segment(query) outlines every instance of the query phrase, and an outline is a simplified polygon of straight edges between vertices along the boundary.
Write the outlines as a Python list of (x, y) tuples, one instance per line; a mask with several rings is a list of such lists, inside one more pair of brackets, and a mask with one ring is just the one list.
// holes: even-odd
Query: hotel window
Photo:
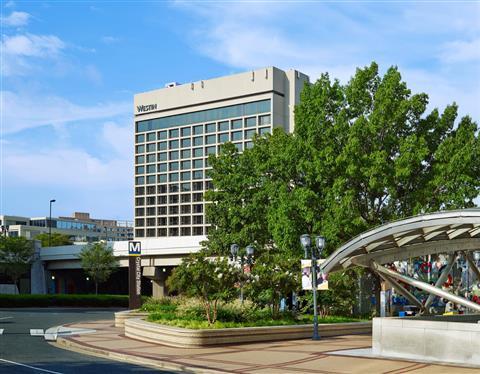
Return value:
[(155, 141), (156, 139), (156, 135), (153, 131), (152, 133), (148, 133), (147, 136), (147, 142)]
[(193, 227), (193, 235), (203, 235), (203, 227)]
[(136, 187), (135, 190), (136, 195), (144, 195), (145, 190), (144, 187)]
[(193, 182), (193, 191), (202, 191), (203, 189), (203, 182)]
[(158, 140), (163, 140), (167, 139), (168, 135), (167, 137), (167, 131), (159, 131), (158, 134)]
[(242, 143), (236, 143), (234, 144), (238, 152), (242, 152), (243, 150), (243, 148)]
[(249, 149), (253, 147), (253, 142), (245, 142), (245, 149)]
[(245, 121), (245, 127), (255, 127), (256, 125), (256, 117), (249, 117), (251, 118), (246, 118)]
[(181, 214), (189, 214), (191, 211), (191, 206), (189, 205), (184, 205), (180, 207), (181, 209)]
[(158, 210), (158, 215), (167, 215), (167, 207), (158, 207), (157, 212)]
[(147, 216), (151, 216), (155, 215), (155, 207), (148, 207), (146, 210), (146, 214)]
[(202, 168), (203, 166), (203, 159), (197, 159), (199, 160), (194, 160), (193, 163), (193, 168), (195, 169)]
[(197, 148), (193, 150), (193, 157), (202, 157), (203, 155), (203, 148)]
[(182, 181), (186, 181), (191, 179), (191, 173), (189, 172), (181, 172), (181, 179)]
[(166, 226), (167, 224), (167, 218), (165, 217), (162, 217), (158, 218), (158, 225), (161, 226)]
[(191, 191), (191, 187), (189, 182), (185, 183), (181, 183), (181, 192), (186, 192)]
[(266, 125), (270, 125), (271, 123), (271, 119), (270, 115), (264, 115), (259, 117), (259, 125), (261, 126)]
[(205, 150), (205, 155), (207, 156), (211, 154), (216, 154), (216, 147), (214, 146), (212, 147), (206, 147)]
[(182, 194), (181, 197), (181, 203), (189, 203), (191, 200), (191, 195), (189, 194)]
[(183, 137), (188, 136), (192, 135), (191, 134), (191, 128), (189, 127), (185, 128), (182, 128), (181, 130), (181, 134)]
[(165, 185), (159, 185), (157, 191), (160, 194), (167, 193), (167, 186)]
[(159, 142), (158, 144), (158, 148), (159, 152), (161, 150), (167, 150), (167, 142)]
[(182, 161), (181, 164), (181, 169), (183, 170), (187, 170), (191, 168), (191, 162), (189, 161)]
[(167, 181), (167, 174), (160, 174), (157, 179), (158, 181), (158, 183), (166, 183)]
[(149, 175), (148, 177), (147, 175), (146, 183), (149, 184), (153, 184), (155, 183), (155, 179), (156, 179), (155, 175)]
[(147, 194), (155, 194), (155, 186), (147, 186)]
[(155, 205), (156, 200), (155, 196), (149, 196), (149, 198), (148, 196), (146, 200), (147, 204), (147, 205), (152, 206), (150, 205)]
[(135, 226), (144, 226), (144, 219), (142, 218), (140, 219), (135, 219)]
[(155, 226), (156, 224), (156, 219), (154, 218), (147, 218), (146, 222), (146, 226)]
[(136, 169), (136, 174), (143, 174), (145, 170), (144, 166), (137, 166)]
[(156, 160), (156, 155), (154, 154), (149, 154), (148, 156), (147, 154), (146, 162), (148, 163), (152, 163), (156, 161), (155, 158)]
[(190, 236), (191, 234), (191, 229), (188, 227), (182, 227), (181, 230), (181, 236)]
[(179, 185), (177, 184), (170, 184), (169, 187), (169, 192), (172, 193), (178, 193), (179, 189)]
[(211, 181), (207, 181), (206, 184), (206, 190), (213, 190), (214, 188), (213, 182)]
[(251, 130), (245, 130), (245, 139), (252, 139), (256, 132), (257, 131), (253, 129)]
[(216, 142), (216, 138), (215, 140), (216, 136), (214, 135), (209, 135), (204, 138), (206, 138), (205, 140), (205, 144), (215, 144)]
[(144, 237), (144, 230), (142, 229), (136, 229), (135, 231), (136, 235), (134, 236), (139, 237)]
[(172, 129), (171, 131), (170, 129), (169, 136), (171, 138), (175, 138), (179, 136), (179, 130), (177, 129)]
[(154, 237), (155, 235), (155, 229), (153, 228), (149, 228), (145, 231), (147, 232), (146, 236), (149, 237)]
[(136, 184), (137, 185), (141, 185), (145, 183), (145, 179), (142, 175), (141, 177), (137, 177), (135, 178)]
[(136, 148), (136, 152), (137, 154), (142, 153), (146, 152), (145, 151), (145, 146), (143, 145), (137, 145)]
[(231, 140), (234, 141), (242, 140), (242, 131), (238, 131), (236, 132), (232, 132), (231, 136)]
[(179, 178), (179, 177), (178, 173), (173, 173), (169, 175), (169, 180), (170, 182), (175, 181), (173, 182), (178, 182)]
[(182, 216), (181, 219), (181, 224), (183, 225), (187, 225), (191, 224), (191, 217), (189, 216)]
[(227, 121), (222, 121), (224, 122), (219, 122), (218, 126), (218, 130), (219, 132), (224, 131), (228, 131), (229, 129), (229, 122)]
[(169, 145), (170, 149), (177, 149), (179, 146), (179, 141), (177, 140), (173, 140), (169, 142)]
[(165, 152), (161, 153), (158, 153), (157, 158), (158, 161), (167, 161), (167, 153)]
[(136, 156), (136, 164), (141, 164), (145, 162), (145, 156), (141, 155), (142, 156)]
[(156, 144), (154, 143), (150, 143), (148, 144), (147, 145), (147, 153), (154, 152), (156, 151)]
[(242, 120), (240, 119), (236, 120), (232, 120), (231, 123), (231, 128), (234, 129), (241, 129), (242, 127)]
[(158, 236), (161, 237), (166, 237), (167, 235), (167, 229), (165, 228), (161, 228), (157, 230)]
[(178, 160), (179, 158), (179, 152), (177, 151), (171, 151), (169, 154), (169, 159), (172, 160)]
[(193, 216), (193, 224), (203, 224), (203, 216)]
[(177, 195), (170, 195), (169, 198), (169, 204), (177, 204), (179, 201), (179, 196)]
[(201, 193), (194, 193), (193, 196), (193, 200), (191, 201), (196, 202), (202, 202), (203, 200), (203, 194)]
[(203, 171), (201, 170), (197, 170), (193, 172), (193, 177), (194, 181), (196, 179), (203, 179)]
[(183, 159), (192, 157), (191, 156), (191, 151), (189, 150), (182, 150), (181, 153), (181, 158)]
[(184, 148), (189, 147), (191, 146), (191, 142), (190, 138), (186, 138), (188, 139), (182, 139), (181, 142), (181, 147)]
[(205, 127), (205, 133), (210, 133), (215, 132), (216, 125), (213, 123), (209, 123), (211, 124), (206, 124)]
[(143, 142), (145, 141), (145, 137), (144, 134), (139, 134), (141, 135), (136, 135), (136, 142), (139, 143)]
[(193, 145), (196, 146), (203, 145), (203, 137), (194, 137), (193, 140)]
[[(149, 164), (151, 165), (147, 165), (147, 173), (155, 173), (156, 171), (156, 165), (154, 164)], [(155, 183), (154, 181), (153, 183)]]
[(169, 231), (169, 236), (178, 236), (179, 232), (178, 228), (170, 228)]
[(178, 225), (179, 219), (178, 221), (178, 217), (169, 217), (169, 225)]
[(143, 197), (139, 197), (135, 199), (135, 204), (136, 206), (140, 206), (144, 205), (144, 203), (145, 199)]
[(144, 216), (145, 210), (144, 208), (136, 208), (135, 211), (135, 215), (138, 216)]
[(170, 206), (169, 209), (169, 213), (170, 215), (174, 215), (178, 214), (178, 206)]
[(265, 128), (260, 128), (259, 130), (259, 134), (262, 135), (269, 133), (271, 133), (271, 131), (270, 127), (263, 127)]
[(179, 169), (179, 163), (177, 162), (170, 162), (169, 166), (169, 170), (171, 171), (175, 171)]
[(227, 142), (229, 141), (229, 137), (228, 133), (223, 133), (225, 134), (219, 134), (218, 137), (218, 142), (221, 143)]
[(203, 134), (203, 125), (198, 125), (193, 127), (193, 133), (194, 135), (198, 135)]
[(193, 208), (193, 213), (203, 213), (203, 205), (201, 204), (197, 204), (193, 205), (192, 210)]
[(166, 172), (167, 170), (167, 164), (165, 163), (161, 163), (163, 164), (158, 164), (158, 172), (160, 173), (162, 172)]

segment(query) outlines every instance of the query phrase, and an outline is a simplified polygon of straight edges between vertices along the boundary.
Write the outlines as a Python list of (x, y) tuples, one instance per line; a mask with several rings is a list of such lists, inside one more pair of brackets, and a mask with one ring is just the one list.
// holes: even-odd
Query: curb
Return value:
[(182, 373), (220, 374), (228, 373), (228, 371), (223, 371), (193, 366), (187, 366), (179, 364), (132, 355), (105, 350), (89, 347), (62, 337), (58, 337), (56, 343), (50, 342), (50, 344), (58, 348), (98, 357), (105, 358), (117, 361), (130, 363), (133, 364)]

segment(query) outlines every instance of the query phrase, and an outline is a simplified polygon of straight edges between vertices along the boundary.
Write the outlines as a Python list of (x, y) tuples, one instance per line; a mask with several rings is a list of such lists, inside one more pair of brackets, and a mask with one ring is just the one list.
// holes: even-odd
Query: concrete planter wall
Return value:
[[(125, 336), (140, 340), (177, 347), (200, 347), (223, 344), (246, 343), (268, 341), (288, 340), (297, 339), (312, 337), (312, 325), (281, 326), (261, 327), (254, 327), (219, 329), (200, 329), (198, 330), (166, 326), (155, 323), (148, 322), (139, 318), (125, 319)], [(357, 322), (355, 323), (323, 324), (319, 326), (320, 336), (329, 336), (353, 334), (371, 333), (371, 322)]]
[[(373, 353), (380, 356), (423, 360), (447, 363), (456, 363), (480, 366), (480, 324), (475, 322), (479, 319), (471, 318), (473, 322), (447, 322), (447, 319), (439, 320), (421, 320), (409, 318), (374, 318), (373, 323), (372, 345)], [(463, 317), (464, 321), (471, 319)]]
[(113, 315), (115, 315), (115, 326), (118, 327), (124, 327), (124, 324), (126, 319), (135, 318), (145, 318), (148, 316), (148, 312), (141, 312), (137, 310), (128, 310), (126, 311), (117, 312)]

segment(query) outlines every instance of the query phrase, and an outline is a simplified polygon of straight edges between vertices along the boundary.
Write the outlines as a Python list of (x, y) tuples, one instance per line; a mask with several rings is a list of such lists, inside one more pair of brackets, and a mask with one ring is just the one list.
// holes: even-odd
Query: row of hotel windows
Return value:
[[(226, 133), (202, 136), (177, 140), (164, 141), (156, 143), (141, 144), (136, 146), (136, 154), (149, 153), (159, 151), (163, 151), (181, 148), (188, 148), (192, 146), (212, 145), (219, 143), (224, 143), (230, 141), (234, 142), (244, 140), (251, 140), (257, 132), (256, 128), (251, 130), (239, 131), (230, 133)], [(269, 127), (259, 128), (259, 134), (263, 135), (267, 133), (271, 133), (271, 128)]]
[(137, 132), (143, 132), (180, 126), (189, 125), (197, 123), (208, 122), (238, 117), (249, 116), (262, 113), (266, 113), (271, 111), (271, 101), (269, 99), (260, 101), (223, 107), (188, 113), (147, 120), (139, 121), (136, 124), (136, 128)]
[(135, 171), (136, 174), (139, 174), (161, 173), (169, 171), (187, 170), (204, 168), (204, 166), (207, 162), (206, 159), (204, 164), (204, 159), (197, 159), (192, 161), (188, 160), (180, 162), (176, 161), (168, 163), (151, 164), (147, 165), (136, 166)]
[(168, 236), (181, 236), (202, 235), (207, 234), (210, 228), (211, 227), (205, 227), (199, 226), (201, 227), (192, 227), (194, 228), (187, 227), (183, 227), (179, 228), (175, 227), (169, 228), (162, 228), (154, 229), (156, 228), (138, 229), (135, 230), (135, 237), (139, 238), (140, 237), (166, 237), (168, 232)]
[(194, 194), (168, 195), (159, 195), (158, 197), (154, 196), (147, 196), (146, 198), (142, 197), (136, 197), (135, 202), (135, 206), (142, 206), (146, 205), (150, 206), (157, 205), (162, 205), (167, 204), (167, 197), (169, 205), (170, 204), (184, 203), (197, 202), (203, 202), (203, 193), (192, 193)]
[(169, 226), (188, 225), (203, 225), (203, 216), (201, 215), (199, 216), (190, 216), (172, 217), (168, 217), (150, 218), (137, 218), (135, 221), (135, 225), (137, 228), (147, 226), (167, 226), (167, 222)]
[(135, 188), (135, 194), (136, 196), (156, 194), (164, 194), (168, 192), (173, 193), (183, 192), (196, 191), (204, 191), (204, 189), (209, 190), (213, 189), (213, 183), (210, 181), (206, 181), (204, 186), (204, 182), (194, 182), (192, 183), (188, 182), (179, 184), (177, 183), (169, 184), (167, 188), (167, 184), (155, 186), (146, 186), (148, 187), (139, 186)]
[[(242, 127), (248, 128), (257, 126), (257, 117), (250, 117), (250, 118), (231, 120), (233, 121), (223, 121), (218, 123), (214, 123), (198, 125), (191, 127), (187, 127), (179, 129), (178, 128), (167, 130), (136, 135), (136, 143), (150, 142), (160, 140), (182, 137), (188, 137), (192, 135), (199, 135), (217, 132), (223, 132), (231, 130), (237, 130), (242, 129)], [(260, 127), (270, 125), (270, 115), (266, 115), (264, 116), (260, 116), (258, 122)], [(235, 131), (234, 133), (237, 137), (241, 135), (242, 131)], [(248, 132), (252, 130), (244, 130)]]
[(135, 179), (135, 184), (138, 185), (150, 184), (171, 182), (184, 181), (204, 179), (204, 173), (202, 169), (197, 171), (189, 172), (173, 173), (167, 174), (149, 175), (145, 177), (143, 176), (137, 176)]
[[(210, 146), (203, 148), (194, 148), (193, 150), (187, 149), (180, 151), (174, 151), (158, 153), (158, 154), (153, 153), (145, 155), (137, 155), (135, 159), (136, 164), (159, 162), (170, 160), (188, 159), (202, 157), (217, 153), (217, 146)], [(238, 150), (242, 152), (242, 143), (234, 143)], [(251, 142), (245, 142), (245, 148), (251, 148), (254, 144)], [(220, 153), (222, 145), (218, 146), (218, 153)], [(207, 167), (207, 158), (205, 161)]]
[[(193, 204), (195, 205), (190, 205), (172, 206), (168, 206), (168, 213), (169, 215), (182, 214), (191, 214), (193, 211), (193, 214), (199, 214), (203, 213), (204, 209), (203, 204)], [(146, 207), (148, 208), (139, 207), (135, 208), (135, 217), (150, 216), (156, 216), (167, 215), (167, 209), (166, 205), (161, 207)]]

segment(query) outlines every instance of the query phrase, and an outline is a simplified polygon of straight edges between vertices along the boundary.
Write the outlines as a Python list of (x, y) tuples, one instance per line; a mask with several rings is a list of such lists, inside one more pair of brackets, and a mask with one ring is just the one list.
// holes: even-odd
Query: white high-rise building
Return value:
[[(164, 88), (135, 95), (134, 102), (135, 136), (135, 238), (152, 242), (148, 238), (177, 237), (191, 237), (176, 240), (183, 245), (196, 244), (208, 233), (209, 225), (205, 218), (205, 203), (203, 193), (213, 186), (207, 175), (209, 154), (218, 154), (223, 143), (230, 141), (241, 151), (252, 146), (253, 135), (270, 133), (275, 126), (289, 132), (293, 131), (294, 123), (293, 117), (294, 107), (299, 101), (300, 92), (309, 77), (295, 70), (283, 71), (272, 66), (244, 73), (185, 84), (169, 83)], [(162, 243), (173, 243), (174, 239), (170, 238)]]

